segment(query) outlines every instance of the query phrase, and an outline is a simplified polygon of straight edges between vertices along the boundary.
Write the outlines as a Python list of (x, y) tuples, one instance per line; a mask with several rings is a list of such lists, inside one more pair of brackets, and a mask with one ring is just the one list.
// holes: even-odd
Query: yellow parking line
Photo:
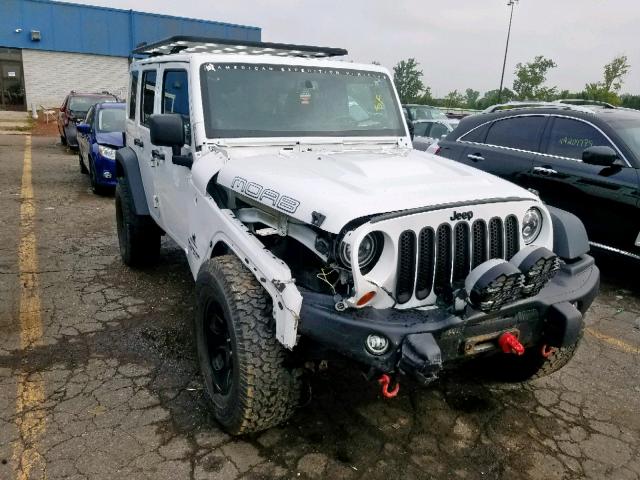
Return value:
[[(34, 223), (36, 210), (33, 192), (32, 175), (31, 135), (26, 135), (25, 140), (21, 194), (20, 222), (20, 242), (18, 251), (20, 291), (19, 316), (21, 329), (20, 348), (24, 349), (41, 345), (42, 338), (41, 303), (39, 293), (38, 264)], [(13, 459), (17, 467), (17, 480), (24, 480), (38, 478), (46, 478), (45, 461), (38, 451), (38, 443), (46, 427), (46, 416), (41, 406), (44, 401), (44, 383), (41, 374), (21, 372), (18, 379), (16, 410), (17, 425), (19, 429), (20, 438), (14, 446)]]
[(640, 354), (640, 347), (632, 345), (624, 341), (614, 337), (607, 335), (596, 330), (592, 328), (587, 328), (586, 330), (590, 335), (599, 340), (617, 349), (627, 353)]

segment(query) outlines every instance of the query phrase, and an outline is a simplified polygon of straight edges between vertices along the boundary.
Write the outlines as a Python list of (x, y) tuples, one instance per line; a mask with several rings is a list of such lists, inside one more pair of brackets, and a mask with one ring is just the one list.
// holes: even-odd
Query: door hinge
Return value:
[(157, 195), (153, 195), (153, 204), (154, 208), (158, 208), (159, 206), (159, 197)]

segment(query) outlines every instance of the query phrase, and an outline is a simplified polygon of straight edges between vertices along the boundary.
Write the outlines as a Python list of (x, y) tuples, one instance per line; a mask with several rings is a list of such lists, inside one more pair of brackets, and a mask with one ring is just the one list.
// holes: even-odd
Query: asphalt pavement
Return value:
[(212, 417), (196, 364), (191, 332), (193, 312), (193, 284), (184, 255), (170, 240), (164, 240), (160, 264), (145, 270), (132, 270), (121, 264), (117, 243), (113, 198), (92, 195), (87, 177), (80, 173), (77, 154), (64, 149), (54, 137), (0, 135), (0, 479), (261, 479), (284, 478), (377, 479), (403, 478), (500, 479), (640, 479), (640, 292), (633, 264), (602, 259), (605, 275), (601, 293), (588, 315), (585, 337), (574, 360), (559, 373), (530, 383), (511, 385), (493, 383), (470, 369), (449, 375), (428, 389), (403, 380), (398, 398), (383, 400), (376, 384), (366, 381), (352, 364), (340, 361), (311, 376), (312, 397), (286, 425), (249, 437), (231, 438), (222, 432)]

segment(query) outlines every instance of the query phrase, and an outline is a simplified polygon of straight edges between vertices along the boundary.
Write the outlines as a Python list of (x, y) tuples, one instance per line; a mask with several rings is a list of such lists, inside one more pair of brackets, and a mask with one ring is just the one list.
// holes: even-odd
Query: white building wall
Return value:
[(59, 107), (68, 93), (72, 90), (80, 92), (101, 92), (105, 90), (124, 98), (128, 82), (128, 58), (85, 54), (32, 50), (22, 49), (22, 55), (27, 108), (31, 109), (32, 103), (39, 109), (42, 104), (45, 108)]

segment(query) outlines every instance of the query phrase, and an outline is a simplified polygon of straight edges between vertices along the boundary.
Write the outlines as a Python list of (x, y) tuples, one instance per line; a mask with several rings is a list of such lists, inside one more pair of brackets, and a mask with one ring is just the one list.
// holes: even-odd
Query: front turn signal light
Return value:
[(371, 291), (366, 293), (358, 300), (356, 304), (358, 307), (362, 307), (368, 303), (376, 296), (376, 292), (375, 291)]

